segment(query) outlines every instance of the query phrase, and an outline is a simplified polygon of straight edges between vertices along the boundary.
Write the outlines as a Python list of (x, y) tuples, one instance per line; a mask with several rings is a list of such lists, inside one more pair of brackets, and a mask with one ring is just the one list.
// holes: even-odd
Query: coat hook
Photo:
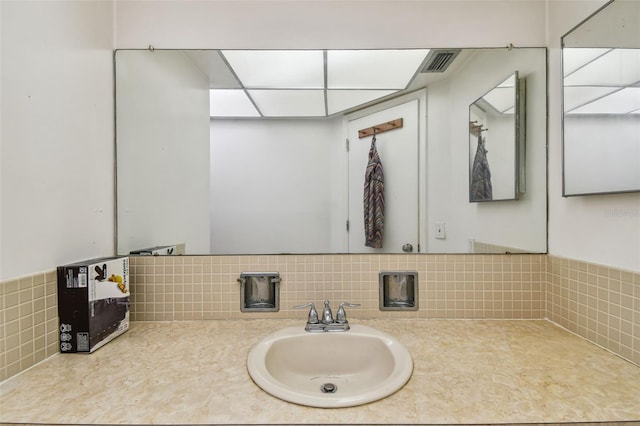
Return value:
[(514, 47), (515, 46), (511, 43), (510, 42), (507, 46), (507, 48), (510, 52)]
[(154, 46), (150, 44), (148, 47), (149, 51), (154, 52), (155, 50)]

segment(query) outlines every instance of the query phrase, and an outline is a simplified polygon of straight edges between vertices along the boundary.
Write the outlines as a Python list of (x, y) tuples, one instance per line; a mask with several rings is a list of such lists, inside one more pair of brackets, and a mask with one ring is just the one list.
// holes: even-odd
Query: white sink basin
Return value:
[(304, 326), (284, 328), (268, 336), (252, 348), (248, 355), (247, 366), (249, 374), (257, 385), (271, 395), (290, 402), (308, 406), (329, 408), (354, 406), (374, 401), (385, 397), (400, 389), (410, 379), (413, 369), (413, 361), (407, 349), (390, 335), (366, 326), (355, 324), (347, 332), (330, 332), (312, 333), (304, 331)]

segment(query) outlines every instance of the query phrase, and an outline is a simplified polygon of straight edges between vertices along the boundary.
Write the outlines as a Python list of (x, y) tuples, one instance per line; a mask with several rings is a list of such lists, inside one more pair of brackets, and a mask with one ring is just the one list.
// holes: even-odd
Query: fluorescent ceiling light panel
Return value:
[(327, 50), (327, 89), (404, 89), (418, 70), (429, 51), (428, 49), (409, 49), (405, 50)]
[(564, 87), (563, 97), (564, 109), (565, 113), (571, 113), (573, 109), (586, 104), (594, 100), (620, 89), (616, 87), (584, 86)]
[(515, 74), (513, 74), (510, 76), (497, 86), (499, 88), (513, 88), (515, 85)]
[(322, 50), (223, 50), (223, 54), (245, 88), (273, 88), (320, 89), (324, 87), (324, 59)]
[(325, 116), (324, 94), (324, 90), (249, 90), (249, 94), (259, 109), (265, 117), (298, 117)]
[(618, 91), (606, 96), (574, 110), (572, 113), (579, 114), (624, 114), (631, 113), (640, 108), (640, 88), (636, 87), (630, 87)]
[(514, 108), (515, 96), (515, 90), (513, 86), (510, 87), (506, 86), (498, 86), (485, 95), (483, 99), (493, 107), (497, 112), (504, 113), (508, 110)]
[(327, 90), (327, 100), (328, 114), (330, 115), (339, 112), (367, 103), (396, 92), (396, 90)]
[(259, 117), (260, 115), (243, 90), (239, 89), (215, 89), (210, 91), (210, 117)]
[(563, 71), (565, 77), (588, 63), (601, 56), (611, 49), (607, 48), (564, 48), (562, 51)]
[(607, 53), (595, 59), (576, 71), (572, 74), (564, 77), (564, 86), (583, 86), (587, 85), (614, 86), (627, 86), (640, 81), (640, 49), (612, 49)]

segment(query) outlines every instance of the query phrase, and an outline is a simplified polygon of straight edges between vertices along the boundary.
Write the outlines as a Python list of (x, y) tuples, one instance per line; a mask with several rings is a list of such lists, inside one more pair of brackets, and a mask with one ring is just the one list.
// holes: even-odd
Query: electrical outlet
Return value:
[(435, 227), (435, 238), (438, 239), (446, 239), (446, 226), (445, 222), (436, 222), (434, 223)]

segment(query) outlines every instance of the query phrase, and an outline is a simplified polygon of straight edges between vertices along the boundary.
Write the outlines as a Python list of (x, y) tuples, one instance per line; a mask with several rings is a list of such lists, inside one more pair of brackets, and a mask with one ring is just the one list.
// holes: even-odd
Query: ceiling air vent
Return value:
[(422, 69), (420, 73), (441, 73), (447, 70), (447, 69), (460, 52), (460, 49), (437, 49), (431, 51), (428, 55), (425, 61), (425, 64)]

